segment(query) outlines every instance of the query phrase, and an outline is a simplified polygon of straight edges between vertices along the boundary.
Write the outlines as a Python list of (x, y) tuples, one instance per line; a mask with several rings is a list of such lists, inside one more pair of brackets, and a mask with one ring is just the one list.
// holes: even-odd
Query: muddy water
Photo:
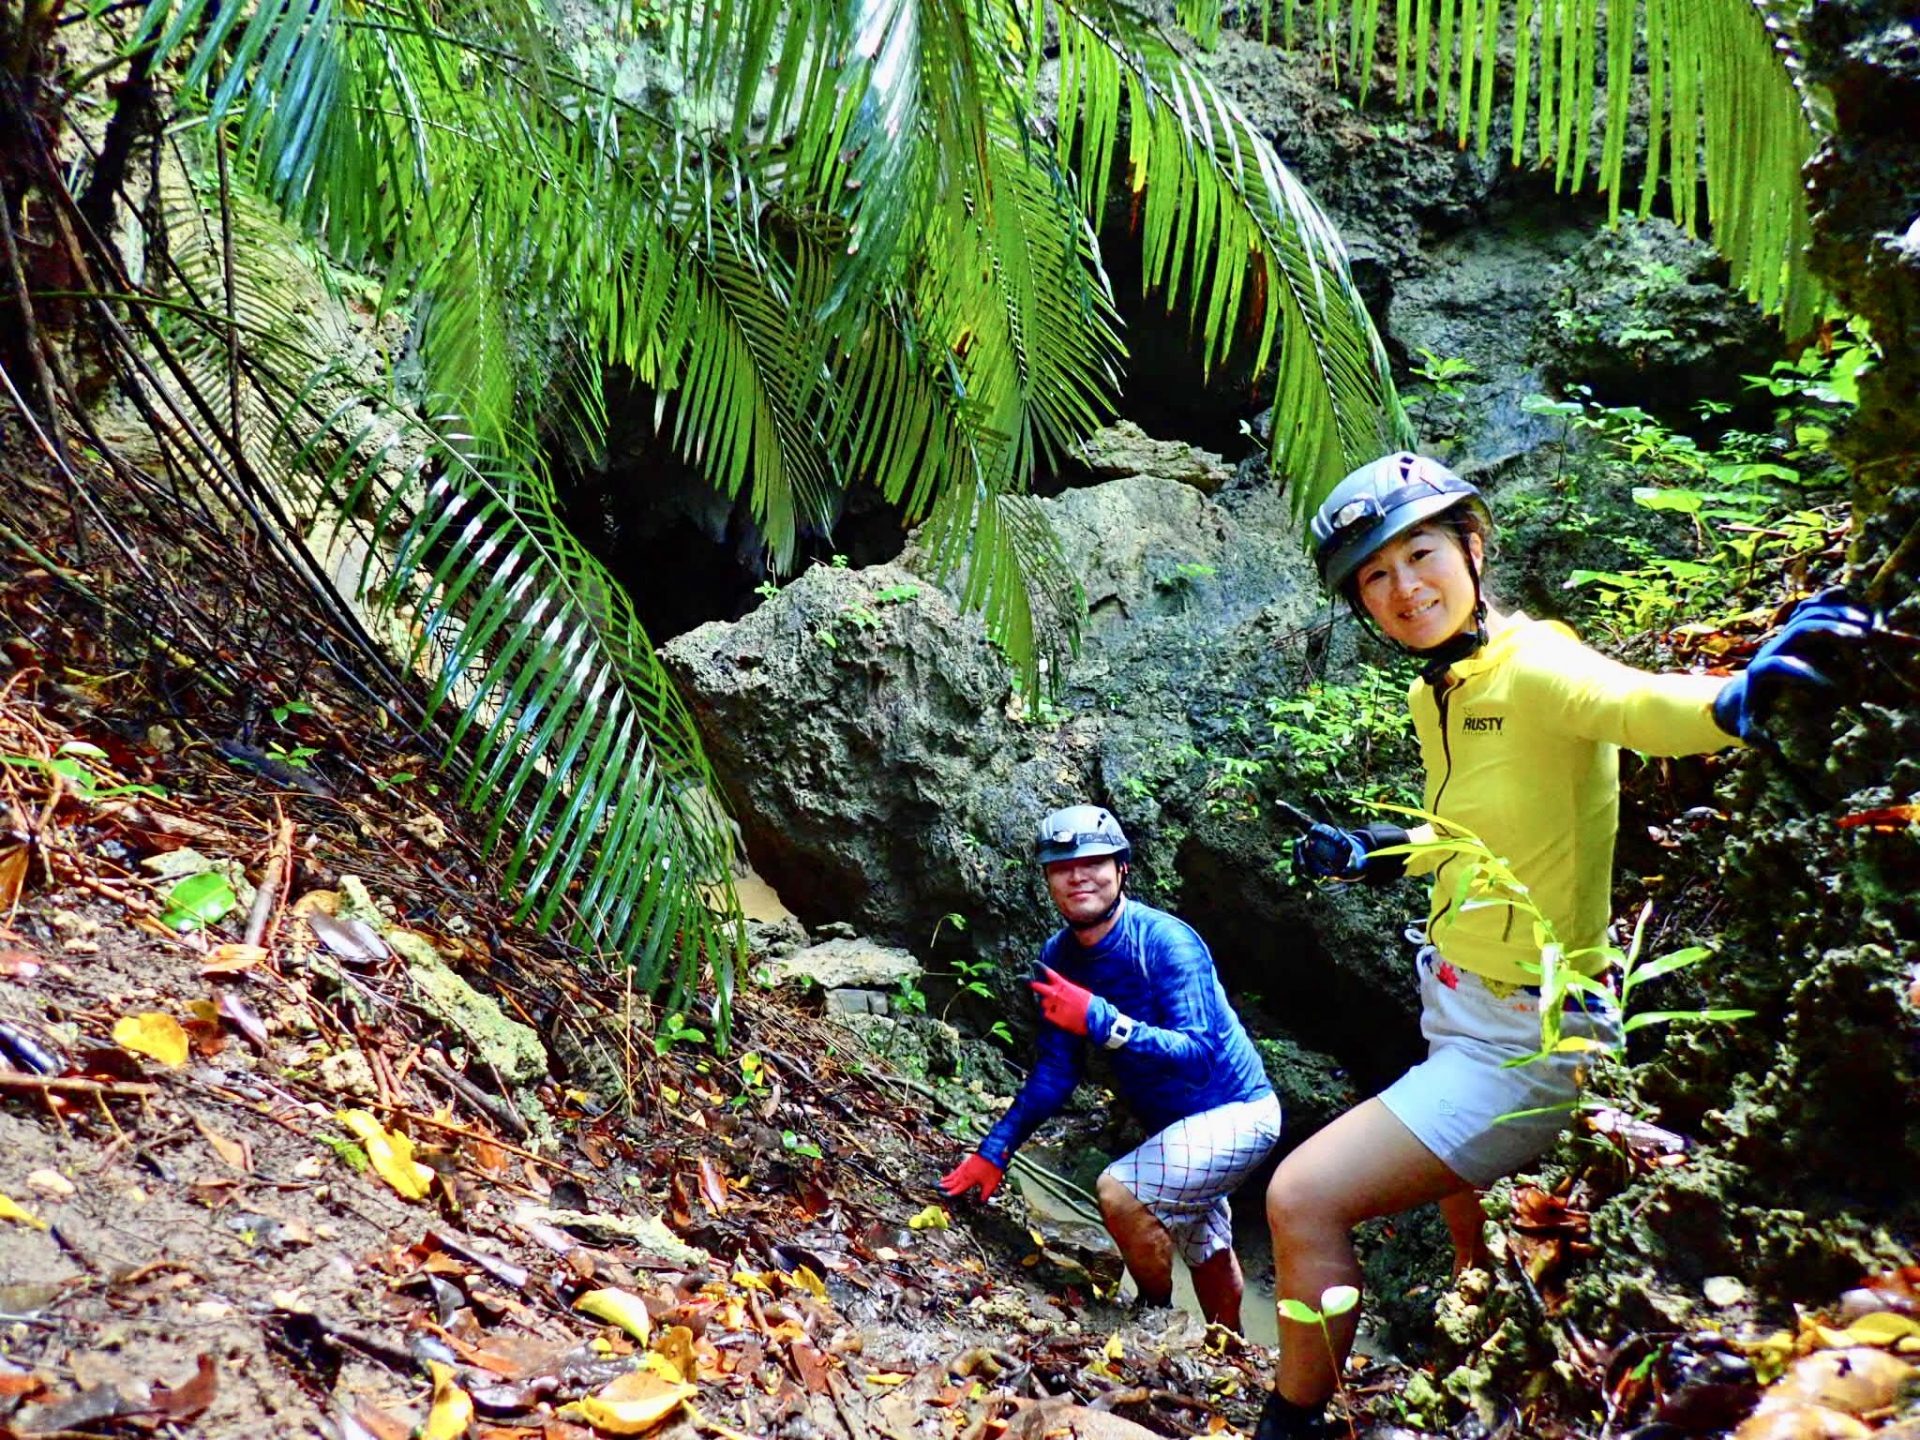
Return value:
[[(1273, 1268), (1270, 1238), (1261, 1213), (1245, 1214), (1235, 1211), (1235, 1245), (1246, 1280), (1241, 1325), (1247, 1340), (1270, 1348), (1277, 1344), (1277, 1326), (1273, 1288)], [(1019, 1188), (1022, 1198), (1037, 1218), (1059, 1228), (1078, 1246), (1111, 1252), (1113, 1246), (1093, 1205), (1081, 1205), (1050, 1190), (1015, 1169), (1012, 1178)], [(1175, 1255), (1174, 1305), (1198, 1318), (1201, 1314), (1188, 1273)], [(1073, 1167), (1073, 1158), (1040, 1147), (1028, 1146), (1036, 1162), (1063, 1173)], [(1128, 1302), (1138, 1293), (1130, 1276), (1123, 1281), (1121, 1299)]]

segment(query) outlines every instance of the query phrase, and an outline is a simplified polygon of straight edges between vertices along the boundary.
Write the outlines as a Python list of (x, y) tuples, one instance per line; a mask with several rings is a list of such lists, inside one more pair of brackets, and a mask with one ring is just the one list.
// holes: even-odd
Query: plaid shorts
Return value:
[[(1504, 1062), (1537, 1052), (1541, 1038), (1540, 994), (1537, 989), (1499, 984), (1453, 966), (1429, 945), (1417, 957), (1421, 988), (1423, 1034), (1429, 1044), (1428, 1058), (1390, 1085), (1379, 1097), (1424, 1146), (1465, 1182), (1481, 1188), (1540, 1157), (1571, 1122), (1588, 1058), (1580, 1052), (1566, 1052), (1507, 1069)], [(1562, 1018), (1562, 1035), (1586, 1037), (1613, 1048), (1621, 1042), (1619, 1014), (1610, 999), (1581, 995), (1569, 1003)], [(1501, 1118), (1522, 1111), (1538, 1112), (1510, 1119)]]
[(1282, 1113), (1278, 1098), (1271, 1092), (1257, 1099), (1230, 1103), (1183, 1118), (1157, 1133), (1109, 1166), (1104, 1174), (1118, 1181), (1167, 1229), (1188, 1266), (1197, 1266), (1231, 1245), (1231, 1214), (1227, 1196), (1250, 1176), (1271, 1151), (1281, 1135)]

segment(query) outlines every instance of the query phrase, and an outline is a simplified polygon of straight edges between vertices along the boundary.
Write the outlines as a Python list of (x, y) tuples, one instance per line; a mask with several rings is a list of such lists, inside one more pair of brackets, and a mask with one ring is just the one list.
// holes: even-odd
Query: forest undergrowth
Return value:
[[(695, 1014), (668, 1025), (612, 971), (513, 926), (428, 742), (328, 645), (331, 621), (240, 535), (101, 468), (80, 498), (10, 430), (1, 597), (0, 787), (9, 828), (0, 848), (1, 1195), (0, 1424), (20, 1435), (129, 1433), (558, 1436), (603, 1433), (882, 1436), (1198, 1433), (1250, 1428), (1271, 1356), (1180, 1315), (1113, 1309), (1113, 1265), (1032, 1224), (1010, 1198), (968, 1213), (937, 1205), (930, 1183), (951, 1114), (923, 1084), (866, 1055), (807, 1003), (742, 993), (730, 1047), (716, 1050)], [(1798, 1316), (1733, 1278), (1665, 1262), (1641, 1297), (1687, 1295), (1696, 1317), (1652, 1329), (1595, 1286), (1618, 1269), (1608, 1210), (1687, 1168), (1689, 1140), (1627, 1078), (1545, 1171), (1499, 1190), (1495, 1274), (1472, 1274), (1440, 1299), (1437, 1356), (1360, 1362), (1343, 1392), (1357, 1434), (1715, 1434), (1766, 1397), (1763, 1418), (1819, 1406), (1866, 1428), (1894, 1418), (1920, 1337), (1920, 1274), (1866, 1269)], [(160, 598), (114, 559), (131, 553), (165, 568)], [(1705, 860), (1668, 866), (1668, 889), (1698, 896)], [(1648, 843), (1682, 862), (1709, 849), (1678, 834)], [(1629, 790), (1630, 811), (1650, 815), (1651, 766)]]

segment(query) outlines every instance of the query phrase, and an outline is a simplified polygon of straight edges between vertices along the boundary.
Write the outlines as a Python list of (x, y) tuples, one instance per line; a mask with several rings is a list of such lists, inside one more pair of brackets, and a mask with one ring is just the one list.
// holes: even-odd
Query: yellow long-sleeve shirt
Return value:
[[(1712, 722), (1710, 703), (1726, 681), (1719, 677), (1641, 672), (1599, 654), (1580, 643), (1566, 626), (1514, 614), (1478, 653), (1454, 664), (1444, 690), (1416, 680), (1408, 695), (1426, 774), (1425, 809), (1453, 827), (1476, 834), (1523, 882), (1568, 955), (1606, 943), (1618, 808), (1618, 748), (1668, 756), (1714, 751), (1736, 743)], [(1409, 872), (1433, 871), (1428, 937), (1453, 964), (1499, 982), (1530, 985), (1540, 979), (1540, 954), (1530, 918), (1503, 904), (1462, 909), (1455, 901), (1462, 858), (1429, 852), (1409, 857)], [(1572, 962), (1590, 972), (1600, 969), (1600, 958), (1590, 953)]]

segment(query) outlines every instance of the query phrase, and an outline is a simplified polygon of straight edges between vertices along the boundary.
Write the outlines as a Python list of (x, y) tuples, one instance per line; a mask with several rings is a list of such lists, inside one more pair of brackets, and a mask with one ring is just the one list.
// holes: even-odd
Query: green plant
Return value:
[(266, 748), (266, 753), (270, 759), (298, 770), (309, 770), (311, 760), (321, 752), (318, 747), (296, 743), (290, 747), (278, 741), (270, 741)]
[(823, 1158), (823, 1152), (816, 1143), (797, 1134), (794, 1130), (788, 1129), (782, 1131), (782, 1148), (790, 1153), (817, 1160)]
[(673, 1011), (666, 1014), (657, 1027), (653, 1036), (653, 1045), (657, 1055), (664, 1056), (679, 1044), (696, 1045), (706, 1042), (707, 1037), (704, 1031), (687, 1023), (683, 1012)]
[(1336, 1285), (1322, 1291), (1318, 1308), (1296, 1299), (1284, 1296), (1278, 1300), (1279, 1312), (1288, 1320), (1318, 1328), (1332, 1366), (1335, 1391), (1344, 1403), (1350, 1435), (1355, 1434), (1354, 1425), (1338, 1352), (1334, 1344), (1327, 1322), (1354, 1309), (1360, 1298), (1358, 1289), (1348, 1285)]
[(1420, 360), (1413, 368), (1414, 374), (1429, 386), (1433, 394), (1444, 399), (1459, 399), (1465, 394), (1464, 387), (1458, 382), (1475, 376), (1479, 372), (1471, 362), (1459, 357), (1443, 357), (1426, 347), (1417, 347)]
[[(1639, 169), (1638, 212), (1652, 214), (1665, 172), (1669, 210), (1690, 234), (1704, 213), (1739, 286), (1762, 307), (1782, 311), (1790, 338), (1806, 336), (1825, 303), (1806, 256), (1812, 229), (1801, 173), (1824, 128), (1823, 110), (1803, 88), (1786, 27), (1770, 7), (1747, 0), (1695, 0), (1674, 7), (1566, 6), (1519, 0), (1428, 0), (1392, 8), (1395, 100), (1485, 155), (1495, 133), (1496, 88), (1504, 88), (1510, 163), (1553, 170), (1556, 187), (1579, 189), (1591, 174), (1617, 220), (1627, 193), (1630, 148)], [(1306, 42), (1344, 71), (1364, 103), (1372, 85), (1384, 8), (1378, 0), (1316, 4)], [(1202, 39), (1218, 32), (1224, 0), (1177, 0), (1177, 16)], [(1647, 135), (1644, 151), (1627, 143), (1637, 95)], [(1294, 44), (1295, 2), (1283, 9), (1286, 44)], [(1588, 116), (1604, 114), (1597, 153)], [(1272, 0), (1256, 6), (1263, 32), (1270, 23)]]
[(1397, 667), (1375, 666), (1351, 683), (1313, 681), (1291, 696), (1269, 697), (1264, 703), (1265, 736), (1255, 752), (1267, 768), (1313, 796), (1323, 806), (1385, 799), (1412, 771), (1415, 755), (1405, 709), (1405, 686)]
[(317, 713), (312, 705), (304, 700), (295, 699), (272, 706), (269, 713), (276, 724), (284, 724), (289, 716), (296, 715), (310, 716)]
[(1641, 907), (1627, 950), (1607, 944), (1568, 950), (1549, 917), (1536, 904), (1526, 883), (1478, 836), (1452, 822), (1413, 807), (1385, 804), (1376, 807), (1407, 816), (1433, 828), (1434, 838), (1375, 850), (1380, 855), (1436, 854), (1457, 859), (1450, 902), (1428, 937), (1444, 954), (1446, 927), (1467, 913), (1490, 906), (1506, 907), (1529, 928), (1540, 961), (1529, 967), (1540, 992), (1541, 1046), (1535, 1053), (1504, 1062), (1510, 1066), (1533, 1063), (1555, 1054), (1606, 1048), (1588, 1037), (1562, 1035), (1568, 1002), (1583, 996), (1614, 997), (1606, 977), (1610, 971), (1619, 973), (1617, 1002), (1622, 1018), (1622, 1036), (1652, 1025), (1684, 1020), (1718, 1023), (1750, 1018), (1752, 1010), (1709, 1007), (1691, 1010), (1634, 1011), (1630, 1002), (1638, 985), (1697, 963), (1711, 953), (1703, 947), (1690, 947), (1651, 961), (1640, 960), (1652, 905)]
[(0, 753), (0, 764), (21, 768), (39, 770), (58, 780), (82, 800), (93, 801), (136, 795), (164, 798), (167, 792), (162, 787), (140, 783), (104, 784), (82, 762), (87, 759), (107, 759), (105, 751), (87, 742), (69, 741), (62, 744), (52, 758)]

